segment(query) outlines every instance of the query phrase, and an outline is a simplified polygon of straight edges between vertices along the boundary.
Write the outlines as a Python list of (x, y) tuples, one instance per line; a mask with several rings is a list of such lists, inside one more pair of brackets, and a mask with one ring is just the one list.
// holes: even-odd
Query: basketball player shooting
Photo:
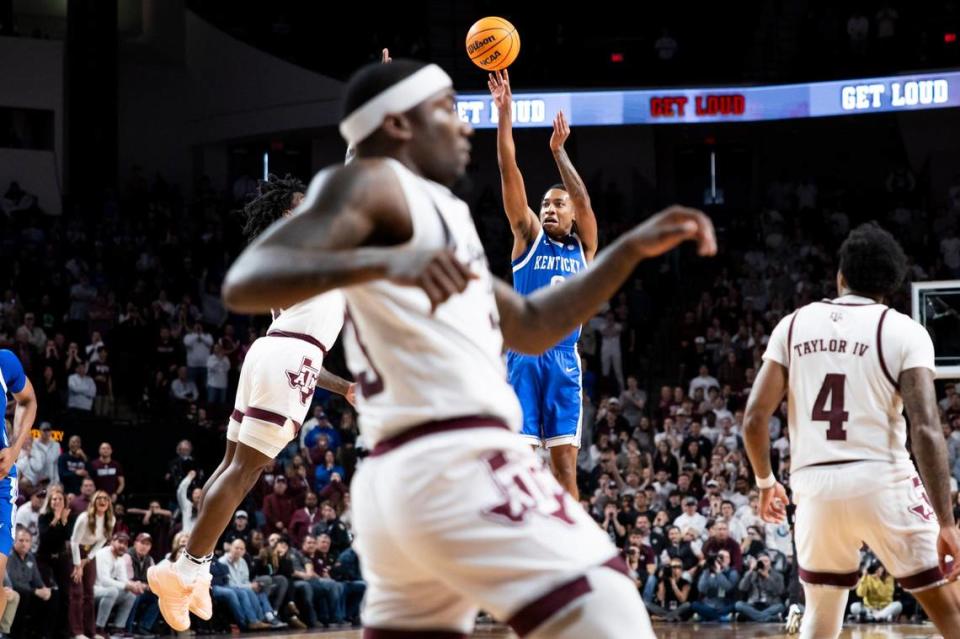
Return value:
[(347, 84), (340, 132), (357, 150), (357, 160), (344, 167), (328, 169), (315, 176), (299, 213), (266, 232), (232, 265), (224, 284), (225, 303), (236, 312), (261, 312), (344, 286), (348, 315), (345, 342), (348, 361), (361, 389), (357, 396), (361, 433), (373, 448), (351, 483), (357, 549), (368, 585), (363, 617), (366, 637), (462, 637), (471, 631), (479, 606), (509, 623), (520, 636), (571, 638), (653, 637), (644, 605), (615, 547), (516, 434), (521, 424), (520, 406), (506, 378), (502, 347), (533, 354), (552, 348), (616, 292), (640, 261), (662, 254), (687, 240), (695, 241), (702, 256), (717, 250), (711, 221), (699, 211), (673, 206), (623, 235), (597, 258), (592, 268), (525, 298), (492, 276), (467, 205), (449, 190), (469, 164), (471, 126), (458, 118), (452, 80), (437, 66), (407, 60), (361, 68)]
[[(316, 385), (345, 396), (352, 404), (354, 398), (354, 385), (322, 368), (324, 356), (339, 334), (343, 323), (344, 302), (340, 291), (331, 291), (277, 311), (275, 307), (268, 309), (274, 316), (266, 337), (256, 340), (247, 354), (241, 369), (234, 409), (228, 425), (226, 450), (223, 459), (204, 487), (199, 513), (185, 550), (175, 562), (152, 567), (147, 571), (151, 591), (158, 596), (161, 613), (172, 629), (179, 632), (190, 627), (190, 612), (202, 619), (210, 619), (213, 612), (210, 592), (211, 576), (209, 568), (216, 542), (234, 516), (234, 511), (259, 478), (262, 471), (297, 434), (310, 407)], [(304, 198), (305, 185), (289, 175), (282, 179), (272, 175), (261, 184), (259, 196), (244, 207), (245, 220), (244, 233), (251, 241), (277, 220), (288, 216)]]
[[(810, 304), (785, 317), (773, 331), (746, 408), (743, 438), (761, 490), (761, 515), (771, 523), (785, 520), (786, 490), (772, 475), (768, 421), (786, 393), (788, 401), (791, 459), (791, 484), (796, 503), (795, 530), (799, 574), (806, 595), (806, 608), (800, 631), (801, 639), (834, 639), (839, 635), (849, 590), (857, 585), (861, 545), (866, 543), (905, 590), (913, 594), (946, 639), (960, 639), (960, 587), (954, 582), (960, 573), (960, 532), (953, 517), (946, 452), (934, 392), (934, 347), (924, 327), (883, 303), (901, 287), (908, 261), (898, 242), (873, 222), (853, 230), (840, 248), (837, 278), (838, 298)], [(906, 448), (907, 429), (903, 415), (904, 406), (910, 421), (910, 437), (919, 475)]]
[[(489, 74), (488, 86), (498, 111), (497, 145), (504, 206), (514, 238), (512, 254), (513, 288), (522, 295), (528, 295), (540, 288), (557, 284), (583, 270), (593, 261), (598, 245), (597, 223), (584, 182), (575, 169), (564, 147), (571, 130), (562, 111), (554, 119), (550, 147), (563, 182), (548, 189), (541, 198), (539, 216), (528, 205), (524, 181), (517, 163), (512, 131), (512, 94), (508, 71), (504, 70)], [(538, 355), (509, 351), (507, 363), (509, 380), (517, 395), (523, 411), (522, 435), (534, 445), (548, 447), (555, 476), (562, 486), (578, 501), (579, 496), (576, 478), (576, 462), (581, 435), (582, 407), (582, 375), (580, 358), (576, 346), (581, 331), (579, 325), (548, 351)]]

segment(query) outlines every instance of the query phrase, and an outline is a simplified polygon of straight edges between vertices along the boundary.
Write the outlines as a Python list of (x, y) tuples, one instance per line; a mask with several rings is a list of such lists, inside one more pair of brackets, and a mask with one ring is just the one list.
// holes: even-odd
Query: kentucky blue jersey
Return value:
[[(541, 228), (534, 241), (520, 257), (513, 261), (513, 287), (522, 295), (526, 296), (543, 287), (557, 284), (585, 269), (587, 264), (580, 238), (574, 234), (568, 235), (562, 243), (550, 238)], [(573, 349), (580, 335), (579, 327), (555, 346), (562, 348)]]
[[(0, 481), (0, 553), (9, 556), (12, 550), (14, 534), (14, 521), (16, 509), (17, 489), (17, 471), (15, 463), (11, 468), (10, 473)], [(0, 386), (3, 392), (0, 401), (3, 410), (0, 414), (5, 415), (8, 398), (9, 394), (22, 392), (26, 384), (26, 376), (22, 366), (18, 359), (10, 350), (0, 349)], [(7, 448), (9, 444), (8, 435), (4, 427), (0, 439), (0, 448)]]
[[(582, 417), (582, 373), (576, 345), (580, 332), (578, 328), (550, 350), (540, 355), (531, 355), (509, 352), (507, 360), (509, 380), (515, 391), (523, 410), (523, 425), (521, 433), (535, 444), (540, 443), (546, 446), (569, 445), (579, 447)], [(562, 242), (551, 240), (542, 228), (525, 253), (513, 262), (513, 287), (525, 297), (541, 287), (557, 284), (585, 269), (587, 265), (580, 238), (571, 234)]]
[[(0, 415), (5, 415), (8, 399), (11, 394), (21, 392), (26, 384), (26, 376), (21, 363), (14, 353), (5, 349), (0, 349), (0, 382), (3, 392), (0, 401)], [(5, 448), (9, 446), (8, 433), (4, 427), (0, 441), (0, 448)], [(15, 464), (11, 470), (9, 477), (17, 477)]]

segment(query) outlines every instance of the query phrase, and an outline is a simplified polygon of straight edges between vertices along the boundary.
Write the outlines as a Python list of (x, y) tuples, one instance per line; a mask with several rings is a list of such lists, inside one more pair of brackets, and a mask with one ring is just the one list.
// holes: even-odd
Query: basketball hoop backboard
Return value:
[(935, 351), (935, 361), (938, 378), (960, 378), (960, 279), (946, 281), (920, 282), (911, 284), (912, 309), (912, 317), (925, 327), (933, 340)]

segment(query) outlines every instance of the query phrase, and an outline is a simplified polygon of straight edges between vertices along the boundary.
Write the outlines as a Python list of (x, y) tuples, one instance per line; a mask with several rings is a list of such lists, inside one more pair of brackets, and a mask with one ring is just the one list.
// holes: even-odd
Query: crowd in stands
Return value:
[[(24, 449), (19, 460), (21, 499), (17, 512), (14, 554), (10, 558), (6, 586), (7, 608), (0, 622), (0, 635), (39, 637), (153, 636), (162, 629), (157, 602), (147, 586), (146, 570), (156, 562), (174, 561), (186, 543), (196, 516), (202, 488), (190, 441), (182, 440), (168, 466), (173, 504), (153, 499), (141, 509), (125, 498), (126, 472), (107, 441), (99, 444), (97, 457), (87, 457), (80, 436), (72, 436), (65, 451), (52, 439), (50, 422), (42, 423), (39, 437)], [(352, 433), (332, 427), (320, 408), (304, 428), (308, 450), (295, 439), (259, 482), (222, 536), (217, 559), (211, 566), (211, 586), (217, 614), (209, 624), (196, 619), (195, 628), (212, 631), (235, 626), (243, 630), (348, 626), (359, 623), (359, 610), (365, 587), (352, 542), (348, 472), (336, 457)], [(310, 450), (322, 450), (314, 463)]]
[[(151, 444), (130, 448), (129, 428), (148, 436), (153, 427), (223, 436), (244, 355), (270, 319), (228, 316), (217, 290), (226, 267), (241, 248), (240, 223), (224, 224), (240, 205), (201, 187), (188, 204), (159, 178), (150, 186), (135, 169), (123, 195), (94, 216), (47, 217), (35, 204), (0, 215), (4, 253), (13, 263), (0, 285), (0, 346), (18, 355), (35, 387), (39, 406), (35, 437), (21, 451), (16, 545), (9, 562), (6, 613), (0, 621), (0, 636), (43, 637), (148, 636), (166, 630), (146, 581), (146, 570), (155, 562), (175, 560), (194, 525), (203, 484), (223, 449), (196, 451), (190, 439), (178, 442), (159, 491), (139, 471), (140, 458)], [(356, 416), (344, 402), (319, 391), (310, 419), (246, 498), (223, 537), (211, 575), (216, 614), (210, 623), (194, 622), (200, 630), (338, 626), (356, 624), (365, 587), (352, 543), (349, 482), (358, 460)], [(81, 435), (92, 426), (112, 428), (128, 446), (115, 452), (110, 441), (84, 442)], [(328, 365), (338, 366), (338, 352)]]
[[(10, 264), (0, 277), (0, 346), (16, 353), (36, 388), (39, 406), (36, 437), (21, 452), (18, 526), (0, 632), (18, 636), (95, 636), (109, 631), (145, 635), (164, 631), (144, 576), (152, 562), (175, 560), (192, 528), (205, 481), (223, 449), (197, 450), (188, 438), (180, 441), (164, 475), (162, 492), (150, 490), (138, 466), (149, 445), (113, 449), (117, 440), (85, 441), (82, 434), (91, 423), (124, 430), (161, 422), (167, 431), (223, 434), (244, 356), (269, 320), (229, 315), (218, 291), (224, 272), (243, 244), (235, 202), (200, 180), (189, 202), (159, 176), (149, 181), (135, 169), (120, 193), (99, 210), (52, 217), (33, 206), (0, 215), (0, 247)], [(821, 203), (815, 179), (771, 182), (762, 208), (720, 228), (725, 250), (707, 269), (681, 256), (642, 267), (617, 298), (583, 328), (580, 346), (585, 372), (583, 445), (578, 459), (582, 504), (620, 547), (652, 615), (669, 620), (774, 620), (800, 597), (790, 526), (762, 523), (740, 431), (744, 406), (771, 329), (792, 308), (835, 294), (836, 249), (848, 230), (862, 220), (839, 205)], [(318, 390), (310, 418), (236, 512), (212, 568), (212, 589), (218, 612), (212, 626), (258, 629), (356, 624), (364, 585), (352, 540), (349, 483), (364, 450), (354, 414), (344, 401)], [(893, 205), (880, 222), (895, 231), (913, 261), (911, 279), (960, 278), (960, 241), (956, 234), (960, 183), (943, 210), (924, 210), (909, 170), (897, 168), (879, 188)], [(851, 616), (891, 620), (921, 613), (867, 551)], [(495, 202), (484, 192), (472, 201), (493, 267), (509, 265), (507, 227)], [(620, 191), (590, 185), (604, 245), (633, 221)], [(952, 472), (960, 480), (960, 397), (951, 385), (939, 388)], [(789, 446), (784, 405), (769, 425), (776, 476), (789, 486)], [(345, 376), (339, 348), (324, 363)], [(907, 310), (906, 288), (891, 305)], [(55, 432), (77, 434), (57, 442)]]
[[(721, 240), (725, 248), (709, 276), (689, 270), (683, 278), (691, 303), (672, 310), (668, 317), (677, 326), (660, 328), (660, 339), (673, 334), (664, 371), (674, 383), (651, 388), (650, 378), (639, 377), (637, 344), (645, 335), (637, 332), (654, 301), (640, 285), (625, 292), (584, 327), (580, 345), (585, 364), (584, 441), (578, 460), (582, 503), (622, 551), (652, 616), (668, 621), (781, 621), (792, 603), (802, 603), (791, 524), (764, 523), (758, 514), (758, 495), (742, 438), (744, 407), (773, 327), (789, 312), (811, 302), (836, 296), (836, 251), (849, 229), (860, 222), (840, 209), (818, 205), (815, 181), (772, 183), (764, 209)], [(880, 222), (894, 232), (912, 259), (910, 280), (960, 278), (960, 242), (956, 239), (959, 204), (950, 191), (946, 207), (928, 214), (919, 207), (914, 178), (907, 169), (894, 169), (881, 189), (894, 206)], [(924, 613), (868, 550), (863, 548), (861, 577), (848, 610), (851, 619), (885, 621), (917, 619)], [(938, 387), (939, 407), (951, 465), (955, 513), (960, 517), (960, 398), (951, 382)], [(775, 475), (789, 489), (790, 447), (785, 400), (768, 424)], [(889, 304), (909, 314), (908, 285)]]

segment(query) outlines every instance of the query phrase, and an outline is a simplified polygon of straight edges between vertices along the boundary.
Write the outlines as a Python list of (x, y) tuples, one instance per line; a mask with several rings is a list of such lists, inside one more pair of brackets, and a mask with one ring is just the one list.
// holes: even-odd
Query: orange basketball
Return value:
[(520, 50), (520, 39), (515, 27), (507, 20), (497, 17), (486, 17), (479, 20), (469, 29), (466, 39), (466, 50), (472, 62), (486, 71), (495, 71), (504, 69), (514, 62)]

